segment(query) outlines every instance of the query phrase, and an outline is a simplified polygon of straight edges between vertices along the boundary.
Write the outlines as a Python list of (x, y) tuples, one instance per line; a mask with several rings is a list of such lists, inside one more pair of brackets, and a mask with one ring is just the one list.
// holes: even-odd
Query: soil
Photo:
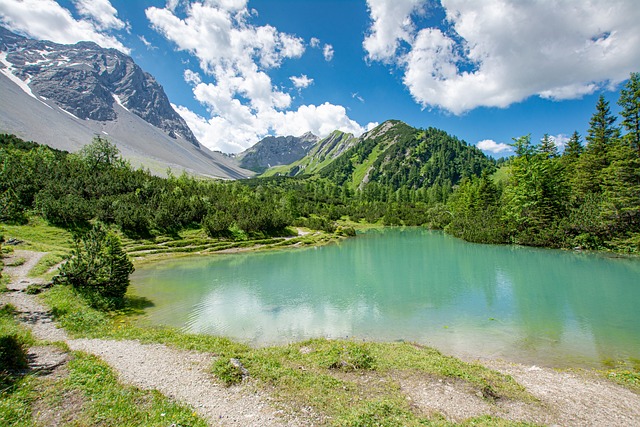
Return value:
[[(4, 268), (4, 273), (11, 276), (10, 291), (0, 296), (0, 302), (14, 304), (20, 313), (20, 318), (31, 328), (36, 338), (49, 342), (63, 341), (73, 350), (83, 351), (100, 357), (116, 371), (123, 382), (145, 389), (155, 389), (168, 396), (189, 405), (212, 425), (239, 426), (313, 425), (312, 417), (305, 420), (286, 415), (274, 407), (267, 393), (256, 388), (251, 381), (229, 388), (219, 385), (208, 371), (215, 356), (211, 354), (180, 350), (159, 344), (143, 344), (137, 341), (121, 341), (97, 339), (70, 339), (64, 330), (56, 327), (49, 312), (38, 302), (36, 297), (23, 292), (29, 284), (39, 282), (26, 275), (45, 253), (16, 250), (11, 257), (26, 259), (24, 265)], [(498, 399), (493, 401), (478, 394), (462, 381), (398, 373), (392, 380), (397, 381), (415, 409), (424, 414), (438, 413), (454, 423), (482, 415), (492, 415), (515, 421), (524, 421), (538, 424), (570, 426), (640, 426), (640, 395), (588, 372), (562, 372), (551, 369), (492, 360), (481, 360), (481, 364), (511, 376), (528, 390), (537, 400), (531, 403), (518, 402)], [(54, 371), (65, 362), (68, 355), (54, 345), (31, 348), (30, 360), (35, 368)], [(63, 401), (76, 402), (71, 396)], [(70, 413), (61, 409), (61, 414)]]

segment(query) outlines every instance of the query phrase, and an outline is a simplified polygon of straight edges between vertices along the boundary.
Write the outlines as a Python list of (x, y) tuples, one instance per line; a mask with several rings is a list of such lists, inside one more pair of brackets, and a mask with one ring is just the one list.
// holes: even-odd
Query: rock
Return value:
[(73, 45), (64, 45), (46, 41), (32, 40), (13, 33), (0, 26), (0, 50), (7, 52), (4, 63), (10, 65), (11, 73), (26, 83), (35, 95), (54, 102), (61, 108), (79, 118), (100, 121), (111, 121), (117, 118), (117, 104), (128, 110), (152, 125), (162, 130), (175, 139), (178, 134), (195, 146), (201, 146), (184, 120), (173, 108), (161, 85), (149, 74), (145, 72), (128, 56), (114, 49), (105, 49), (92, 42), (80, 42)]
[(245, 368), (241, 362), (241, 361), (236, 358), (230, 358), (230, 363), (242, 373), (243, 379), (249, 376), (249, 371)]

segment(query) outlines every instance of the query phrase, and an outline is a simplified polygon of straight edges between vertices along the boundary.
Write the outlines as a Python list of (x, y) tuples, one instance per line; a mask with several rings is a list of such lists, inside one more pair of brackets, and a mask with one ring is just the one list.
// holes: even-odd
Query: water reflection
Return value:
[(337, 245), (303, 250), (222, 256), (177, 261), (141, 269), (133, 277), (135, 292), (152, 300), (156, 306), (148, 310), (152, 322), (184, 327), (189, 331), (225, 335), (256, 344), (269, 344), (320, 336), (389, 340), (404, 339), (427, 343), (447, 351), (484, 356), (497, 356), (552, 364), (575, 363), (590, 364), (606, 358), (640, 357), (640, 312), (635, 306), (640, 296), (640, 261), (528, 248), (468, 244), (440, 233), (408, 228), (367, 234)]

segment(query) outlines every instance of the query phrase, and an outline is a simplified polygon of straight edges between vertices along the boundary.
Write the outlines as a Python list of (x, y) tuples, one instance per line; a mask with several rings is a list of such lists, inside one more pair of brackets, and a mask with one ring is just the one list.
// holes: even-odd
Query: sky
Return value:
[(323, 138), (337, 128), (358, 135), (388, 119), (399, 119), (417, 128), (437, 127), (497, 158), (511, 154), (512, 138), (530, 134), (535, 143), (547, 132), (560, 147), (575, 130), (585, 136), (598, 97), (603, 94), (617, 113), (619, 89), (631, 72), (640, 72), (640, 8), (635, 0), (129, 0), (0, 0), (0, 24), (26, 36), (67, 44), (87, 39), (128, 54), (163, 86), (172, 103), (204, 146), (227, 153), (241, 152), (268, 135), (300, 135), (309, 131)]

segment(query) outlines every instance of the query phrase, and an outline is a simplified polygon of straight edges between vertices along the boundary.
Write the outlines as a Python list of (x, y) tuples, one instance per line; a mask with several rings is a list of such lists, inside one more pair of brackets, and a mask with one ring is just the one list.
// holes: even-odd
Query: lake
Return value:
[(314, 337), (343, 338), (384, 341), (413, 341), (435, 347), (448, 354), (486, 358), (498, 357), (513, 361), (551, 366), (599, 366), (607, 360), (640, 359), (640, 260), (608, 257), (603, 255), (521, 247), (471, 244), (438, 232), (415, 228), (367, 232), (333, 245), (301, 249), (183, 258), (140, 267), (132, 276), (132, 288), (137, 295), (150, 299), (155, 305), (147, 309), (146, 320), (152, 323), (179, 327), (188, 332), (222, 335), (255, 345), (279, 344)]

